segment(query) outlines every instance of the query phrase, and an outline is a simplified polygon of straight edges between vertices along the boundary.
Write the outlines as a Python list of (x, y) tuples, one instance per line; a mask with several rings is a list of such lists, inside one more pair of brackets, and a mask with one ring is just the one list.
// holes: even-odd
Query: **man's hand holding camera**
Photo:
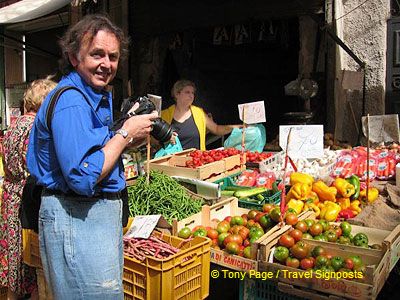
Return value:
[(130, 109), (128, 113), (131, 117), (126, 120), (121, 128), (125, 130), (129, 133), (128, 134), (129, 140), (132, 140), (129, 147), (137, 147), (141, 145), (146, 141), (146, 137), (150, 134), (153, 128), (153, 121), (159, 117), (157, 111), (154, 111), (148, 114), (140, 114), (136, 115), (135, 110), (139, 107), (139, 103), (135, 103), (133, 107)]

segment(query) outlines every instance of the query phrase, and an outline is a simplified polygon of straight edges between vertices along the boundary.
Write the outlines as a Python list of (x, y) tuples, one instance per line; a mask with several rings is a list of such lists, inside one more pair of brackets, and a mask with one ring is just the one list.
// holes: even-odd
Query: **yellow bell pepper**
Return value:
[(336, 202), (340, 205), (342, 209), (346, 209), (350, 207), (350, 198), (338, 198)]
[(296, 184), (297, 183), (305, 183), (309, 185), (311, 187), (314, 181), (314, 179), (311, 175), (303, 173), (296, 172), (292, 172), (290, 176), (290, 183), (292, 186)]
[(315, 217), (318, 217), (320, 215), (320, 211), (321, 211), (319, 207), (316, 204), (312, 203), (306, 203), (304, 206), (303, 211), (306, 211), (310, 210), (314, 211), (315, 215)]
[(312, 203), (317, 204), (319, 203), (319, 199), (317, 194), (315, 192), (311, 191), (310, 191), (308, 195), (306, 196), (304, 200), (308, 203)]
[(313, 184), (312, 189), (318, 196), (320, 201), (330, 201), (335, 202), (336, 200), (337, 189), (334, 187), (328, 187), (323, 181), (319, 180)]
[(309, 194), (311, 190), (311, 186), (307, 185), (309, 184), (301, 183), (297, 183), (293, 185), (289, 191), (287, 197), (288, 200), (293, 199), (293, 198), (298, 200), (301, 199), (305, 199), (305, 197)]
[(361, 191), (360, 192), (359, 199), (363, 201), (367, 201), (369, 202), (367, 203), (372, 203), (378, 198), (379, 192), (377, 188), (369, 188), (368, 191), (368, 201), (367, 198), (366, 193), (366, 189)]
[(287, 204), (287, 207), (290, 208), (294, 209), (296, 212), (296, 214), (300, 214), (301, 213), (304, 206), (304, 202), (300, 200), (291, 199)]
[(320, 214), (320, 218), (323, 219), (324, 219), (329, 222), (334, 221), (335, 221), (341, 209), (340, 205), (337, 204), (331, 201), (325, 201), (324, 206), (321, 210)]
[(334, 182), (334, 186), (336, 187), (338, 192), (342, 197), (347, 198), (348, 198), (355, 193), (355, 187), (346, 180), (338, 177), (339, 178), (336, 178)]
[(352, 202), (351, 200), (350, 206), (349, 208), (356, 214), (360, 213), (362, 209), (360, 207), (361, 202), (358, 200), (353, 200)]

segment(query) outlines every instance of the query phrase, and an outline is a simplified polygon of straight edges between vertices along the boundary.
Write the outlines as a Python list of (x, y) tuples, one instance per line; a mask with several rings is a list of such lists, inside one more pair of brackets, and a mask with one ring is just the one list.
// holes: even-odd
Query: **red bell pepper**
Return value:
[(340, 218), (347, 219), (345, 220), (352, 218), (354, 218), (356, 216), (354, 212), (350, 209), (344, 209), (340, 211), (338, 217)]

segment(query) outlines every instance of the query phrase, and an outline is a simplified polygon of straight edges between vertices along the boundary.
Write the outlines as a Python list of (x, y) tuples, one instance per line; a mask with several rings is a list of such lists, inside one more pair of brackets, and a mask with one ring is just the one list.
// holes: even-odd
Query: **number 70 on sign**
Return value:
[[(239, 115), (240, 120), (247, 124), (254, 124), (259, 123), (266, 122), (264, 101), (256, 101), (258, 102), (253, 102), (241, 104), (238, 105)], [(243, 117), (243, 111), (245, 112), (244, 115), (244, 120)]]

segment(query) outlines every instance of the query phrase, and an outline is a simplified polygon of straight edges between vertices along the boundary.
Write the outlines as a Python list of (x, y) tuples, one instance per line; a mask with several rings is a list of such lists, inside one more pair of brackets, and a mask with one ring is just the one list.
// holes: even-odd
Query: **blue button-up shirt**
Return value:
[[(121, 159), (120, 158), (112, 170), (101, 182), (97, 183), (104, 163), (104, 154), (102, 148), (112, 137), (113, 133), (109, 128), (113, 121), (111, 92), (97, 92), (85, 83), (78, 73), (72, 72), (60, 80), (56, 88), (46, 98), (38, 112), (30, 134), (27, 158), (27, 164), (30, 174), (36, 179), (38, 184), (53, 190), (60, 190), (64, 192), (73, 191), (82, 195), (91, 196), (99, 192), (119, 192), (125, 187), (125, 181)], [(49, 101), (55, 90), (64, 86), (74, 86), (80, 89), (87, 97), (89, 104), (85, 99), (82, 94), (75, 90), (68, 90), (62, 93), (55, 107), (51, 123), (51, 134), (48, 129), (46, 122), (46, 113)]]

